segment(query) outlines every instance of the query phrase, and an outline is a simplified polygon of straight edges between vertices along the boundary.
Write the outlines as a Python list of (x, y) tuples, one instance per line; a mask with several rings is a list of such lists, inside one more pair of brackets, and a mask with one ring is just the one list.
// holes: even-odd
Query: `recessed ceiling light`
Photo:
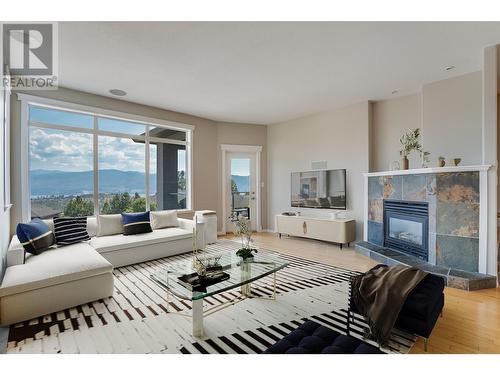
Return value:
[(400, 91), (398, 90), (394, 90), (390, 93), (392, 94), (393, 94), (393, 95), (398, 93)]
[(447, 71), (449, 71), (455, 69), (455, 66), (448, 66), (444, 69)]
[(125, 96), (127, 93), (125, 91), (118, 89), (110, 89), (109, 92), (110, 93), (113, 95), (118, 96)]

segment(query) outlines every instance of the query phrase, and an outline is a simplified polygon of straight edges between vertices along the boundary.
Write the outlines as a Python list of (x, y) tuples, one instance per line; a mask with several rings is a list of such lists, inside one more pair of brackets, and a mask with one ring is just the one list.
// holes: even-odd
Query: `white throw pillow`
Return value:
[(150, 211), (150, 215), (152, 227), (153, 229), (157, 229), (171, 227), (175, 227), (179, 226), (178, 222), (177, 211), (173, 210), (166, 210), (162, 211)]
[(112, 214), (108, 215), (98, 215), (98, 236), (105, 236), (119, 234), (123, 234), (123, 227), (122, 218), (121, 214)]

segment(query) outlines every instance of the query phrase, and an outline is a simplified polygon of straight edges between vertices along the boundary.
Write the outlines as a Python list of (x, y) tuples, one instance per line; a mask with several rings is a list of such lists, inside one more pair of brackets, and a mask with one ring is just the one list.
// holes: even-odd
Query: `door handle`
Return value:
[(307, 224), (304, 220), (303, 225), (303, 233), (306, 234), (307, 234)]

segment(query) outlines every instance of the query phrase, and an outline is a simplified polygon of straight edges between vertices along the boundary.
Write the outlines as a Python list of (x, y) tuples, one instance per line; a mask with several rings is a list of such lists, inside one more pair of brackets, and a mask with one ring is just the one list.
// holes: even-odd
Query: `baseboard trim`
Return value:
[[(276, 232), (272, 229), (262, 229), (259, 231), (257, 232), (273, 233), (278, 233)], [(224, 236), (228, 233), (226, 232), (218, 231), (217, 234), (219, 236)]]

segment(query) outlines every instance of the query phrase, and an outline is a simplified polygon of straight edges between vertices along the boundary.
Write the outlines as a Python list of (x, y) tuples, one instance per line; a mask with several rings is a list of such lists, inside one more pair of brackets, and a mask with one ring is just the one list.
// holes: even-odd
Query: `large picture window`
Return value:
[(147, 210), (180, 209), (190, 208), (188, 189), (189, 185), (188, 160), (190, 130), (173, 128), (157, 124), (60, 109), (29, 103), (28, 108), (30, 211), (30, 216), (44, 219), (60, 216), (88, 216), (126, 212), (138, 212)]

